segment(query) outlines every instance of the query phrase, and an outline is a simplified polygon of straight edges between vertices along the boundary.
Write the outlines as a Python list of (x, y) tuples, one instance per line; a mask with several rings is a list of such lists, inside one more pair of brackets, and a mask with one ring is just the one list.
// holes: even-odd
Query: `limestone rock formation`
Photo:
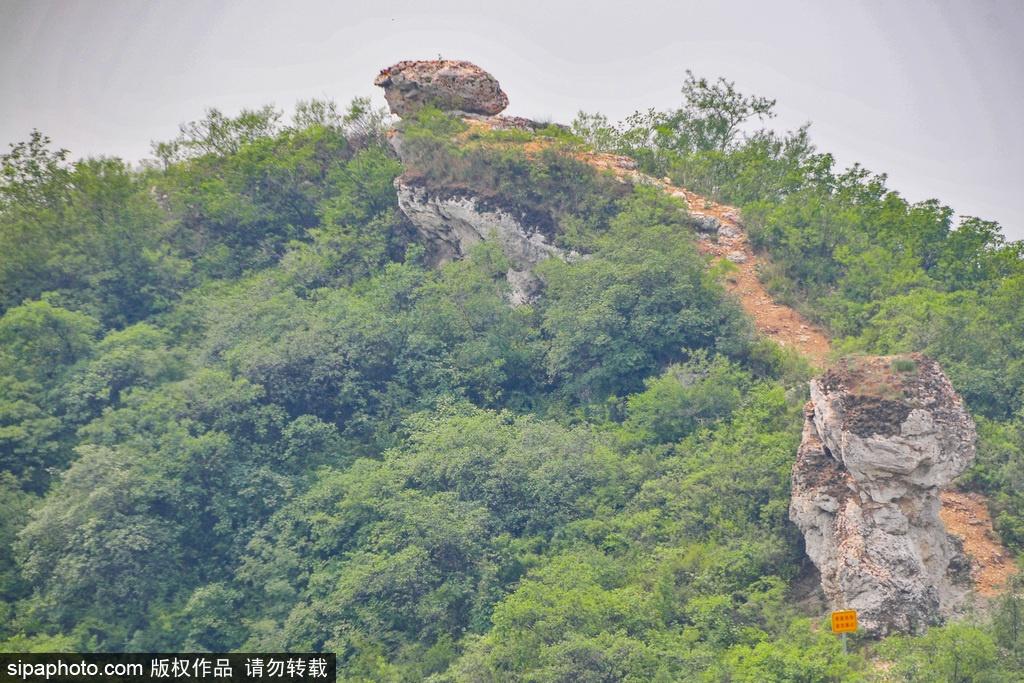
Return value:
[(409, 116), (424, 106), (433, 105), (445, 111), (454, 111), (472, 114), (495, 115), (507, 108), (508, 99), (496, 79), (487, 72), (470, 62), (458, 60), (415, 60), (400, 62), (381, 71), (373, 83), (384, 89), (385, 97), (392, 112), (402, 117)]
[(878, 636), (893, 632), (915, 632), (958, 611), (970, 586), (969, 565), (957, 539), (948, 535), (939, 517), (939, 489), (965, 470), (975, 456), (975, 427), (961, 400), (936, 362), (917, 353), (908, 356), (847, 359), (811, 383), (811, 398), (805, 410), (804, 433), (793, 470), (790, 516), (804, 534), (807, 553), (820, 572), (822, 587), (835, 608), (853, 608), (859, 611), (862, 630)]
[[(531, 302), (539, 292), (541, 282), (533, 273), (533, 266), (551, 256), (570, 260), (578, 256), (554, 247), (545, 231), (517, 213), (475, 196), (466, 189), (428, 188), (407, 173), (395, 180), (399, 207), (417, 229), (432, 265), (440, 265), (463, 257), (473, 245), (486, 240), (495, 240), (512, 266), (506, 274), (510, 287), (509, 301), (513, 306)], [(508, 98), (491, 75), (471, 63), (459, 61), (433, 61), (403, 61), (382, 71), (374, 83), (385, 89), (385, 95), (393, 112), (405, 117), (428, 103), (459, 114), (465, 119), (485, 119), (489, 128), (531, 130), (539, 125), (525, 119), (496, 116), (507, 106)], [(402, 131), (395, 129), (389, 135), (389, 140), (399, 157), (406, 162)]]
[(523, 223), (508, 211), (486, 205), (476, 197), (456, 194), (448, 195), (432, 193), (425, 188), (399, 177), (396, 181), (399, 206), (417, 229), (433, 263), (439, 265), (461, 258), (471, 246), (488, 239), (497, 241), (512, 267), (506, 275), (511, 286), (510, 301), (514, 306), (532, 301), (539, 290), (540, 281), (532, 272), (533, 266), (551, 256), (568, 259), (577, 258), (576, 253), (567, 253), (551, 244), (542, 232)]

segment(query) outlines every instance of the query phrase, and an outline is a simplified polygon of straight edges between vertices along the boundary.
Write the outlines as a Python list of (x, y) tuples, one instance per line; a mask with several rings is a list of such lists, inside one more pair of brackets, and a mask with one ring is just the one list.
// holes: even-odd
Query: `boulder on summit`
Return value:
[(468, 61), (456, 60), (412, 60), (400, 62), (382, 70), (373, 83), (383, 89), (391, 112), (401, 117), (407, 117), (426, 105), (432, 105), (444, 111), (451, 111), (492, 116), (498, 114), (508, 106), (508, 97), (501, 89), (497, 80), (489, 73)]

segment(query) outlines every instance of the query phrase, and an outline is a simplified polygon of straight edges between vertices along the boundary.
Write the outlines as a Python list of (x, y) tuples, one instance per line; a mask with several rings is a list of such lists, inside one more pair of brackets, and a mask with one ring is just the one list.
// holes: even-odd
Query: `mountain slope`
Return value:
[[(680, 109), (640, 115), (617, 127), (584, 115), (571, 131), (559, 126), (450, 114), (422, 105), (397, 125), (360, 99), (344, 110), (326, 101), (302, 102), (289, 120), (270, 106), (229, 115), (213, 110), (155, 149), (160, 160), (139, 171), (111, 158), (73, 163), (38, 134), (2, 157), (0, 200), (0, 648), (16, 651), (329, 651), (337, 653), (341, 681), (870, 680), (883, 656), (889, 680), (1013, 680), (1024, 668), (1024, 639), (1010, 627), (1023, 599), (1014, 584), (985, 613), (914, 636), (852, 641), (849, 650), (790, 598), (812, 572), (798, 531), (789, 520), (790, 480), (811, 369), (798, 352), (825, 359), (828, 347), (873, 354), (923, 349), (938, 357), (977, 421), (980, 448), (963, 484), (989, 497), (994, 526), (1012, 553), (1024, 543), (1020, 338), (1024, 269), (1017, 249), (983, 221), (953, 226), (943, 206), (907, 204), (870, 173), (837, 171), (800, 130), (783, 136), (751, 125), (768, 104), (722, 83), (689, 78)], [(451, 62), (446, 103), (473, 96), (472, 70)], [(410, 202), (453, 218), (426, 231), (402, 209)], [(504, 231), (504, 244), (468, 228), (480, 216)], [(494, 108), (505, 102), (496, 83), (485, 90)]]

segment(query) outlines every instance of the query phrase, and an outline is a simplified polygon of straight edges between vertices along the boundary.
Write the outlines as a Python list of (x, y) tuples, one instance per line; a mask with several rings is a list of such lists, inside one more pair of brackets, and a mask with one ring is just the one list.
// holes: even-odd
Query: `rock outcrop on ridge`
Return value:
[(921, 354), (847, 359), (811, 383), (811, 399), (806, 407), (804, 431), (793, 472), (790, 517), (804, 533), (807, 553), (819, 570), (823, 590), (835, 608), (858, 609), (862, 630), (874, 635), (918, 631), (958, 611), (970, 587), (969, 564), (957, 539), (948, 535), (940, 519), (939, 489), (965, 470), (975, 456), (975, 426), (964, 405), (937, 363)]
[(508, 107), (508, 99), (495, 78), (479, 67), (467, 61), (455, 60), (412, 60), (400, 62), (382, 70), (373, 83), (382, 88), (391, 111), (401, 117), (407, 117), (426, 105), (432, 105), (442, 110), (485, 115), (496, 115)]
[(473, 245), (488, 239), (497, 241), (511, 265), (506, 277), (511, 287), (509, 301), (514, 307), (534, 300), (540, 288), (540, 281), (532, 272), (532, 268), (541, 261), (552, 256), (572, 260), (577, 254), (565, 252), (550, 243), (542, 232), (529, 226), (505, 210), (487, 205), (476, 197), (456, 194), (448, 196), (430, 192), (424, 187), (409, 183), (400, 177), (395, 181), (399, 206), (416, 228), (427, 248), (431, 263), (440, 265), (463, 257)]
[[(567, 259), (576, 257), (554, 246), (541, 228), (518, 215), (470, 193), (464, 188), (428, 188), (405, 176), (400, 176), (395, 183), (400, 208), (417, 230), (433, 265), (440, 265), (463, 257), (473, 245), (486, 240), (494, 240), (512, 265), (505, 276), (510, 285), (509, 300), (514, 307), (532, 301), (539, 291), (541, 283), (531, 270), (541, 261), (552, 256)], [(382, 88), (393, 113), (406, 118), (428, 104), (469, 119), (486, 119), (488, 127), (528, 129), (537, 124), (523, 119), (495, 116), (507, 106), (508, 98), (490, 74), (469, 62), (449, 60), (431, 61), (403, 61), (382, 71), (374, 83)], [(389, 139), (398, 156), (404, 160), (401, 132), (392, 130)]]

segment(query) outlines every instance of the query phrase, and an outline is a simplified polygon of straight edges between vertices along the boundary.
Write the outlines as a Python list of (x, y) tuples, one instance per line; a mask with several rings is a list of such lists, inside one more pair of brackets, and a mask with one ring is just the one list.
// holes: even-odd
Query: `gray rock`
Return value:
[(893, 357), (862, 358), (843, 362), (811, 383), (811, 400), (806, 407), (803, 437), (793, 469), (790, 517), (804, 533), (806, 552), (820, 571), (822, 587), (835, 608), (851, 608), (859, 611), (862, 630), (878, 636), (893, 632), (916, 632), (961, 610), (970, 585), (968, 563), (957, 540), (947, 534), (939, 517), (939, 489), (965, 470), (974, 457), (975, 427), (962, 402), (936, 362), (917, 353), (900, 360), (913, 362), (913, 370), (896, 371)]
[(408, 183), (400, 176), (395, 182), (399, 206), (416, 228), (426, 246), (433, 265), (440, 265), (463, 257), (471, 246), (487, 240), (496, 241), (512, 265), (506, 276), (511, 287), (510, 301), (514, 306), (532, 301), (539, 290), (540, 282), (531, 270), (536, 264), (551, 256), (571, 260), (579, 256), (573, 252), (566, 252), (549, 243), (543, 234), (524, 225), (511, 214), (500, 209), (484, 206), (476, 197), (455, 195), (449, 196), (434, 194), (421, 186)]
[(722, 224), (716, 217), (710, 215), (700, 214), (690, 214), (695, 227), (699, 232), (710, 233), (718, 233), (719, 230)]
[(741, 264), (747, 262), (747, 255), (743, 252), (738, 250), (729, 252), (726, 256), (728, 260), (734, 263)]
[(506, 279), (509, 283), (510, 289), (508, 298), (511, 305), (515, 307), (530, 303), (535, 300), (540, 291), (542, 284), (539, 278), (529, 269), (518, 270), (513, 267), (506, 272)]
[(458, 60), (413, 60), (400, 62), (381, 71), (373, 83), (382, 88), (391, 111), (401, 117), (407, 117), (424, 106), (431, 105), (443, 110), (495, 116), (507, 107), (508, 99), (496, 79), (487, 72), (470, 62)]
[(718, 236), (726, 238), (739, 238), (742, 234), (741, 230), (733, 226), (726, 223), (721, 223), (718, 232)]
[(739, 238), (742, 234), (742, 230), (735, 225), (720, 219), (712, 215), (692, 213), (691, 219), (696, 230), (700, 233), (708, 234), (726, 238)]

